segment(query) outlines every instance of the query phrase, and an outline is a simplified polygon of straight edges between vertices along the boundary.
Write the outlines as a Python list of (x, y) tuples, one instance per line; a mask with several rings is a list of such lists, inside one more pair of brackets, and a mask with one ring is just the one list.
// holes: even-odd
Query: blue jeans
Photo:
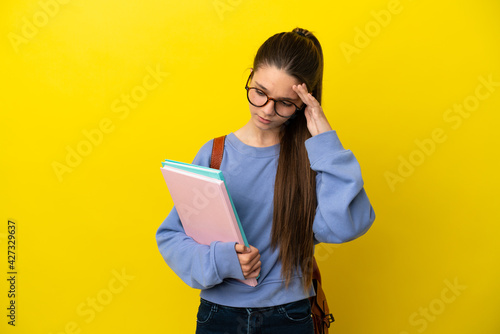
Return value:
[(237, 308), (219, 305), (202, 299), (201, 300), (197, 316), (197, 325), (196, 334), (305, 334), (314, 334), (313, 322), (311, 315), (311, 307), (308, 299), (306, 299), (279, 306), (259, 308)]

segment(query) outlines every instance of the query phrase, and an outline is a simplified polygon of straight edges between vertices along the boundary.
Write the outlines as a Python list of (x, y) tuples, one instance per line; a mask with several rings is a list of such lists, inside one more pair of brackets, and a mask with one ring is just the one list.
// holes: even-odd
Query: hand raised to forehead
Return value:
[(308, 92), (305, 83), (298, 85), (293, 85), (292, 88), (306, 105), (304, 112), (307, 121), (307, 125), (308, 129), (312, 136), (320, 134), (324, 132), (332, 130), (332, 128), (329, 123), (326, 117), (320, 104), (312, 94)]

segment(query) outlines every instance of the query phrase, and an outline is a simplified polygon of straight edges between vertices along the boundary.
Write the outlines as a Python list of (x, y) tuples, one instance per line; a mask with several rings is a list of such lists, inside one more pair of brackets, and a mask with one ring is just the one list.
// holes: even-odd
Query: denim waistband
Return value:
[(305, 303), (309, 304), (309, 299), (304, 299), (280, 305), (265, 307), (251, 307), (247, 308), (243, 307), (235, 307), (217, 304), (201, 298), (201, 302), (211, 307), (214, 312), (216, 312), (220, 309), (230, 310), (237, 313), (247, 314), (250, 312), (267, 312), (275, 310), (281, 310), (285, 306), (291, 304), (296, 304)]

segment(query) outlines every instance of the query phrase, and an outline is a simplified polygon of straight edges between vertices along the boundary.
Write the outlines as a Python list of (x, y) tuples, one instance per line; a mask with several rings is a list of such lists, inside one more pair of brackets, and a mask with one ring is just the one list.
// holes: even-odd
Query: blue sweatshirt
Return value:
[[(210, 245), (201, 245), (185, 234), (177, 213), (174, 207), (157, 231), (156, 238), (160, 252), (169, 266), (185, 283), (194, 288), (201, 289), (201, 298), (218, 304), (236, 307), (265, 307), (279, 305), (303, 299), (314, 295), (313, 287), (306, 292), (302, 285), (300, 270), (295, 273), (287, 289), (281, 274), (281, 264), (278, 258), (278, 250), (271, 247), (271, 234), (273, 209), (274, 184), (279, 152), (279, 144), (268, 147), (254, 147), (246, 145), (232, 133), (226, 137), (223, 159), (221, 166), (227, 185), (249, 243), (258, 249), (261, 255), (261, 273), (256, 287), (251, 287), (234, 279), (244, 279), (233, 242), (214, 242)], [(374, 212), (363, 187), (363, 182), (359, 165), (352, 152), (343, 148), (334, 130), (310, 138), (305, 143), (312, 170), (317, 171), (316, 186), (318, 205), (313, 227), (315, 242), (342, 243), (355, 239), (363, 234), (369, 229), (375, 218)], [(209, 140), (200, 150), (192, 163), (209, 167), (213, 140)]]

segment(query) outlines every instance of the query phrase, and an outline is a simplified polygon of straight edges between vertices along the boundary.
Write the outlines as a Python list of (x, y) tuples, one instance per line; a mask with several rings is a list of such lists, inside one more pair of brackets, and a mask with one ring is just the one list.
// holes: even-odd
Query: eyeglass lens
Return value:
[[(248, 93), (248, 97), (250, 101), (254, 106), (261, 107), (265, 105), (270, 99), (262, 90), (255, 88), (249, 88)], [(289, 116), (293, 114), (296, 110), (296, 106), (292, 103), (287, 101), (279, 100), (274, 100), (274, 107), (277, 114), (281, 116)]]

